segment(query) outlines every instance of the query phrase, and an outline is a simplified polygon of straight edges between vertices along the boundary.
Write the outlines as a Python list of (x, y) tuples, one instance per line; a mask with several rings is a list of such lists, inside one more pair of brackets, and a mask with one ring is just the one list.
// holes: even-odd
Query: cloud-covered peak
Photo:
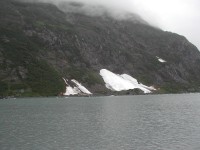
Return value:
[(107, 1), (103, 0), (99, 1), (95, 0), (22, 0), (20, 1), (29, 2), (37, 2), (50, 3), (54, 4), (60, 9), (64, 12), (69, 13), (78, 13), (91, 16), (107, 16), (112, 17), (118, 20), (131, 20), (137, 22), (144, 23), (146, 24), (147, 22), (143, 20), (140, 16), (133, 12), (132, 10), (128, 9), (128, 7), (127, 3), (129, 0), (125, 3), (120, 0), (116, 2), (117, 1), (111, 0)]
[[(128, 13), (137, 14), (140, 16), (150, 24), (156, 26), (165, 30), (175, 32), (182, 35), (186, 36), (190, 41), (197, 45), (200, 50), (200, 45), (199, 38), (200, 32), (199, 28), (200, 24), (200, 11), (199, 7), (200, 3), (199, 0), (22, 0), (28, 2), (46, 2), (55, 4), (63, 9), (64, 6), (60, 5), (64, 2), (70, 2), (72, 7), (71, 10), (78, 10), (77, 7), (81, 8), (80, 12), (85, 13), (91, 15), (100, 15), (105, 14), (105, 11), (102, 12), (102, 8), (106, 8), (107, 12), (116, 18), (127, 18)], [(90, 9), (87, 8), (90, 7)]]

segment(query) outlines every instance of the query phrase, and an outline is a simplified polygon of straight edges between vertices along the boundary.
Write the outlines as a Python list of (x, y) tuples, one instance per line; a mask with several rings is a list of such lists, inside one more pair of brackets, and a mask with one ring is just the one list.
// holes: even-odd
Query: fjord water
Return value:
[(106, 97), (64, 98), (29, 98), (0, 100), (0, 150), (63, 150), (67, 149), (72, 150), (143, 150), (200, 150), (200, 94), (182, 94), (180, 95), (159, 95), (137, 96)]

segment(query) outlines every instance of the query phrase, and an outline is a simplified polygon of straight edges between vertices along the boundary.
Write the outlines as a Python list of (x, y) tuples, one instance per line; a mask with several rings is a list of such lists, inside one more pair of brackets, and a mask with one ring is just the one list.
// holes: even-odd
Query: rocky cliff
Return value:
[(132, 14), (125, 18), (116, 18), (106, 13), (99, 15), (88, 15), (83, 13), (70, 11), (68, 6), (81, 7), (82, 5), (71, 3), (66, 3), (61, 5), (62, 7), (44, 3), (26, 3), (13, 0), (0, 0), (0, 95), (5, 96), (11, 95), (26, 96), (50, 96), (59, 94), (65, 92), (65, 83), (62, 78), (78, 80), (94, 94), (108, 94), (112, 92), (105, 87), (105, 83), (99, 73), (101, 69), (107, 69), (118, 74), (129, 74), (146, 85), (153, 86), (157, 89), (156, 93), (164, 93), (195, 92), (200, 91), (200, 51), (184, 37), (177, 34), (163, 31), (150, 25), (136, 15)]

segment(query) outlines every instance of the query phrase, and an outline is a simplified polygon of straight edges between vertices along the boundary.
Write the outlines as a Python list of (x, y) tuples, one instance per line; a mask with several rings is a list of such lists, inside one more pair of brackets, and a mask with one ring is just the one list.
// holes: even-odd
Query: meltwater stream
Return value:
[(182, 94), (180, 95), (159, 95), (137, 96), (107, 97), (73, 98), (32, 98), (14, 99), (0, 100), (0, 149), (3, 150), (200, 150), (200, 94)]

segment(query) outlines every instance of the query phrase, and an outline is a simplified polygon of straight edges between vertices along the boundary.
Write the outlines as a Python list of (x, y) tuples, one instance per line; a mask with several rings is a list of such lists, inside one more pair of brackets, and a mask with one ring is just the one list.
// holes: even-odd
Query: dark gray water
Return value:
[(38, 98), (20, 99), (0, 100), (0, 150), (73, 150), (200, 150), (200, 94), (184, 94), (182, 95), (169, 95), (147, 96), (135, 96), (113, 97), (79, 98)]

